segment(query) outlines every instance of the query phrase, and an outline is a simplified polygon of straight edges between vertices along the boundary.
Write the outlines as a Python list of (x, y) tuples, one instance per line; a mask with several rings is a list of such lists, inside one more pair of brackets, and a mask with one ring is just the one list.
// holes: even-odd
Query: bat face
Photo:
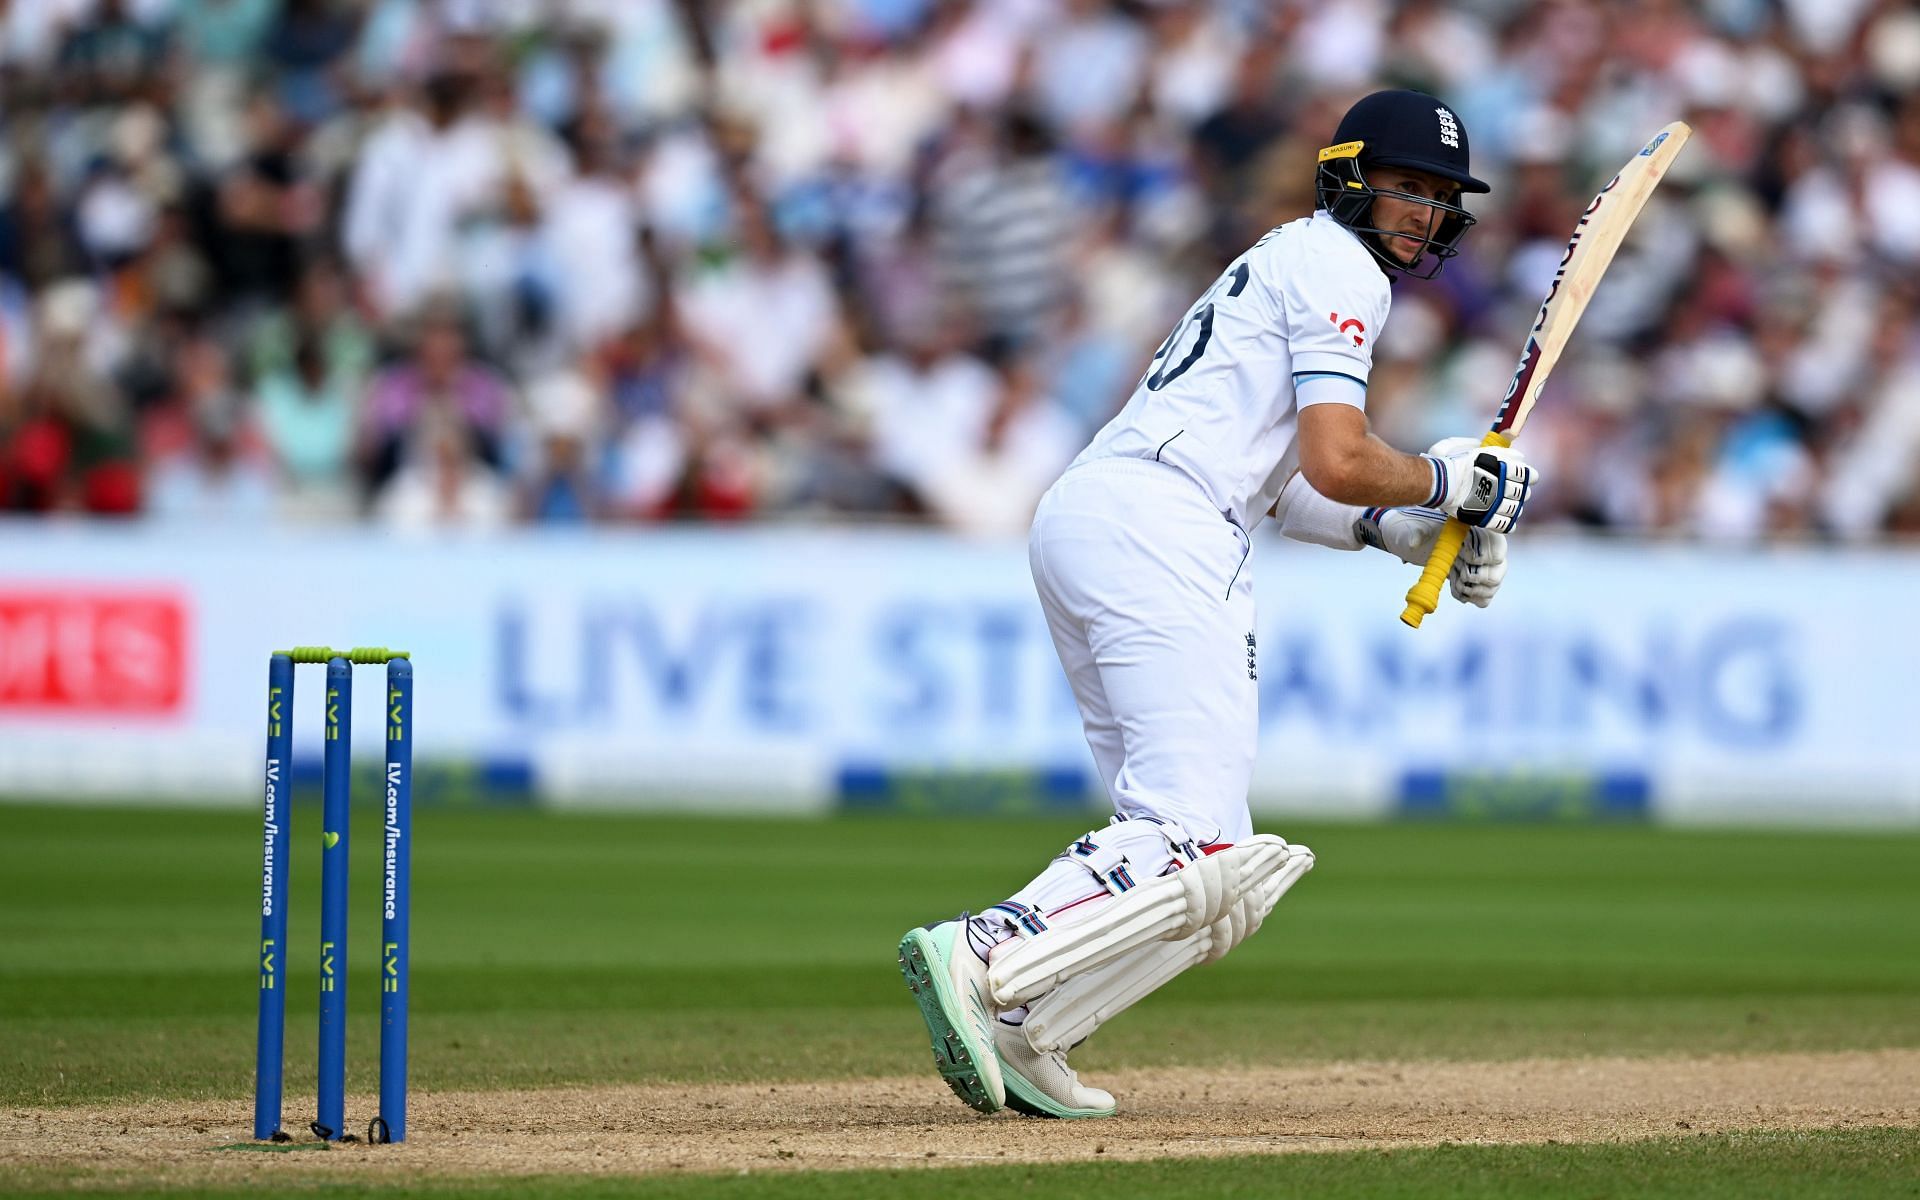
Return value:
[[(1529, 333), (1496, 419), (1483, 444), (1508, 445), (1524, 423), (1570, 335), (1636, 216), (1691, 134), (1688, 125), (1676, 121), (1659, 132), (1598, 193), (1578, 221)], [(1440, 589), (1460, 549), (1466, 530), (1457, 519), (1449, 519), (1437, 540), (1420, 579), (1408, 593), (1401, 620), (1416, 629), (1437, 604)]]
[(1519, 432), (1573, 329), (1638, 213), (1692, 132), (1686, 124), (1676, 121), (1659, 132), (1598, 192), (1577, 223), (1525, 343), (1491, 430), (1510, 439)]

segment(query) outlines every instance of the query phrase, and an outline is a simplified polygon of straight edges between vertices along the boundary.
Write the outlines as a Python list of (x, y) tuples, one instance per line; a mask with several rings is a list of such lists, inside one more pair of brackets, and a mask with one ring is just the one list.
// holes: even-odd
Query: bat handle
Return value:
[(1401, 615), (1401, 620), (1410, 627), (1419, 628), (1425, 616), (1435, 611), (1442, 586), (1451, 570), (1466, 537), (1467, 526), (1456, 518), (1449, 518), (1441, 530), (1419, 580), (1411, 587), (1406, 596), (1406, 606)]
[[(1467, 535), (1468, 527), (1456, 518), (1449, 518), (1442, 528), (1419, 579), (1408, 592), (1401, 620), (1410, 627), (1419, 628), (1425, 617), (1437, 608), (1441, 588), (1450, 572)], [(1481, 441), (1482, 446), (1509, 446), (1512, 440), (1499, 432), (1489, 432)]]

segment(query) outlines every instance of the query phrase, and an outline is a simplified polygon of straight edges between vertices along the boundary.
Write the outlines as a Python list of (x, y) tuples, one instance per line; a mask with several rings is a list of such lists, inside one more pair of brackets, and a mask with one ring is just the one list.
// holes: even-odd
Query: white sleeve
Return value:
[(1330, 403), (1345, 404), (1365, 411), (1367, 392), (1366, 385), (1347, 374), (1315, 372), (1311, 373), (1296, 373), (1292, 381), (1296, 406), (1299, 410), (1313, 405)]
[(1275, 284), (1286, 322), (1291, 358), (1291, 371), (1295, 379), (1323, 374), (1350, 378), (1364, 387), (1370, 374), (1374, 342), (1385, 323), (1391, 296), (1385, 276), (1367, 259), (1362, 266), (1352, 255), (1329, 254), (1312, 258), (1301, 255)]
[(1343, 550), (1359, 550), (1364, 545), (1356, 529), (1356, 522), (1365, 510), (1361, 507), (1343, 504), (1324, 497), (1312, 488), (1303, 475), (1296, 473), (1283, 488), (1274, 510), (1283, 534), (1291, 539)]

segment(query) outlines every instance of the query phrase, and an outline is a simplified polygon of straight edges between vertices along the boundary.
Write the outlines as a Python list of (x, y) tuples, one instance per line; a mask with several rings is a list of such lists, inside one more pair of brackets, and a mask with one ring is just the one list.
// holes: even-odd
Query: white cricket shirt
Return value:
[[(1099, 432), (1074, 463), (1117, 457), (1149, 458), (1177, 466), (1195, 479), (1222, 513), (1247, 530), (1265, 516), (1296, 467), (1297, 381), (1315, 379), (1310, 402), (1342, 402), (1363, 408), (1373, 345), (1389, 312), (1390, 290), (1387, 278), (1358, 237), (1322, 211), (1275, 228), (1240, 256), (1194, 304), (1161, 347), (1124, 408)], [(1321, 386), (1321, 378), (1343, 385)]]

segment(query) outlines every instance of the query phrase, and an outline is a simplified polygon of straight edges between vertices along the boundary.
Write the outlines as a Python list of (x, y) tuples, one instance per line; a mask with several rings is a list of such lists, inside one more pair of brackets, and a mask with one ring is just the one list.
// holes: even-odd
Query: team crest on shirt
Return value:
[(1328, 319), (1341, 333), (1348, 333), (1352, 336), (1354, 347), (1361, 347), (1364, 343), (1364, 335), (1366, 328), (1363, 322), (1353, 318), (1342, 319), (1337, 312), (1331, 312)]
[(1256, 639), (1254, 633), (1250, 631), (1245, 636), (1246, 663), (1248, 679), (1257, 681), (1257, 654)]

